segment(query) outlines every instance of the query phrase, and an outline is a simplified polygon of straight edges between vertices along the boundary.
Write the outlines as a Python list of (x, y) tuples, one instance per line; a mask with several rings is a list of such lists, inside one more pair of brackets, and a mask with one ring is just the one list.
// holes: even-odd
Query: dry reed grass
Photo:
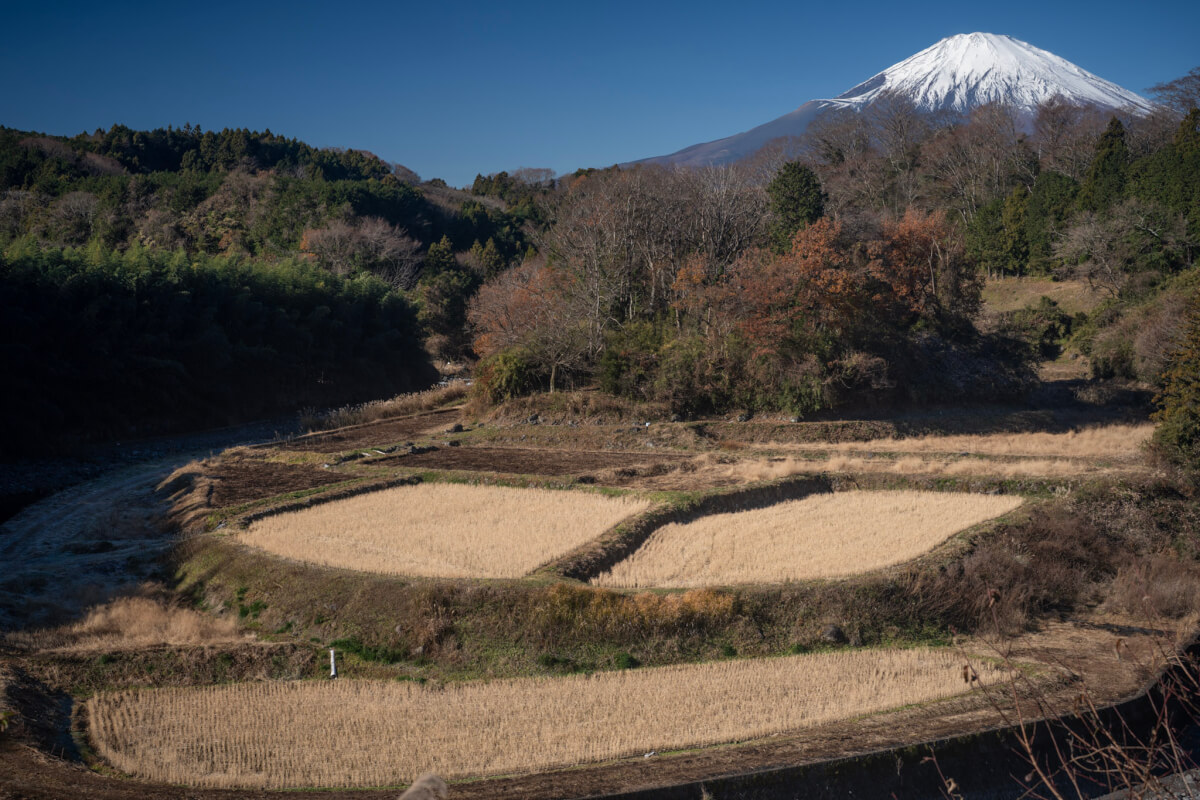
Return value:
[(856, 473), (883, 473), (905, 475), (986, 476), (1009, 478), (1030, 477), (1044, 477), (1048, 478), (1106, 474), (1114, 470), (1083, 461), (1066, 459), (1022, 459), (1010, 461), (999, 461), (974, 458), (927, 458), (912, 456), (893, 458), (831, 454), (828, 458), (808, 459), (796, 458), (744, 461), (724, 468), (724, 474), (731, 478), (754, 481), (776, 479), (792, 475), (831, 472)]
[[(570, 676), (458, 684), (435, 688), (395, 682), (355, 681), (234, 684), (193, 689), (139, 689), (95, 695), (87, 704), (91, 738), (98, 752), (119, 770), (147, 779), (200, 786), (257, 788), (383, 786), (410, 781), (429, 770), (450, 779), (541, 770), (665, 750), (759, 738), (858, 715), (964, 693), (963, 660), (950, 651), (853, 651)], [(980, 666), (983, 682), (1001, 679), (1002, 672)]]
[(631, 497), (611, 497), (584, 492), (454, 484), (420, 483), (362, 495), (256, 521), (242, 537), (245, 543), (285, 557), (331, 566), (381, 573), (433, 577), (517, 578), (589, 541), (617, 523), (648, 508), (649, 502)]
[(759, 509), (706, 516), (685, 524), (672, 523), (655, 531), (641, 548), (592, 583), (615, 587), (665, 587), (676, 588), (841, 577), (894, 565), (919, 556), (963, 529), (1015, 509), (1023, 502), (1020, 497), (941, 492), (896, 491), (821, 493)]
[(1106, 297), (1101, 289), (1090, 286), (1083, 280), (1065, 280), (1059, 281), (1028, 277), (992, 279), (986, 282), (983, 288), (984, 313), (996, 313), (1021, 309), (1038, 303), (1043, 296), (1048, 297), (1058, 303), (1061, 310), (1069, 314), (1091, 310)]
[(21, 647), (69, 652), (128, 650), (161, 645), (182, 646), (241, 642), (248, 638), (238, 632), (234, 619), (219, 619), (144, 597), (129, 597), (115, 600), (91, 610), (83, 620), (60, 628), (30, 632), (13, 632), (7, 638), (8, 643)]
[(400, 416), (404, 416), (438, 408), (452, 402), (465, 398), (470, 388), (466, 381), (455, 380), (424, 391), (400, 395), (393, 398), (340, 407), (318, 415), (305, 414), (300, 422), (310, 431), (318, 431), (368, 423)]
[(1137, 457), (1153, 432), (1153, 423), (1118, 424), (1079, 429), (1063, 433), (1034, 432), (967, 435), (935, 435), (902, 439), (880, 439), (862, 442), (824, 443), (797, 445), (800, 450), (833, 451), (845, 454), (867, 452), (912, 453), (966, 453), (980, 455), (1096, 459), (1116, 459)]

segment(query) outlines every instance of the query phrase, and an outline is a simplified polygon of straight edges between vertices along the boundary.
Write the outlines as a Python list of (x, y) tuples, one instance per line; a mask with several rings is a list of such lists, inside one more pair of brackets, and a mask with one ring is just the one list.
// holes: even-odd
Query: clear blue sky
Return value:
[(790, 111), (811, 98), (832, 96), (948, 35), (976, 31), (1010, 34), (1137, 92), (1200, 66), (1200, 1), (1059, 3), (1055, 0), (933, 3), (859, 2), (599, 2), (468, 2), (110, 3), (0, 0), (0, 125), (68, 135), (120, 123), (139, 129), (194, 123), (211, 130), (229, 127), (267, 128), (317, 145), (363, 148), (455, 185), (468, 184), (475, 174), (533, 165), (565, 171), (652, 156), (745, 130)]

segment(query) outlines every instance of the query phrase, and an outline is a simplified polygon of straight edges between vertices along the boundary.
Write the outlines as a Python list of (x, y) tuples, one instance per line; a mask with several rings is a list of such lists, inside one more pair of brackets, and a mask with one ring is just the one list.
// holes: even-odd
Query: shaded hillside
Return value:
[(2, 453), (41, 452), (78, 440), (116, 438), (226, 424), (308, 407), (427, 387), (436, 376), (421, 345), (413, 306), (370, 275), (347, 280), (295, 259), (265, 265), (245, 258), (171, 255), (135, 247), (123, 254), (13, 247), (0, 256), (0, 360), (5, 376), (6, 423), (0, 445)]

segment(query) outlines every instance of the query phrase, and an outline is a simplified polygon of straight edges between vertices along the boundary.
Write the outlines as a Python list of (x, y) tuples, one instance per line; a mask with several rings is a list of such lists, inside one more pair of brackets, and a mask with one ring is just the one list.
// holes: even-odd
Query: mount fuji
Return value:
[(1039, 104), (1056, 96), (1076, 105), (1147, 114), (1155, 108), (1148, 100), (1089, 72), (1056, 55), (1006, 35), (973, 33), (950, 36), (877, 74), (835, 98), (811, 100), (790, 113), (744, 132), (711, 142), (694, 145), (668, 155), (644, 159), (635, 163), (693, 166), (730, 163), (752, 155), (769, 142), (778, 138), (800, 136), (815, 119), (834, 109), (862, 110), (886, 95), (908, 98), (918, 110), (966, 113), (972, 109), (990, 103), (1003, 103), (1031, 118)]

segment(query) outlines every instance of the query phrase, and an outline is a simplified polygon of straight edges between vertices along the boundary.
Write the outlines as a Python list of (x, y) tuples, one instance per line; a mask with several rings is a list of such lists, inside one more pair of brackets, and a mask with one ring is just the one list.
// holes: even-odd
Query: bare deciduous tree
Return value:
[(97, 196), (87, 192), (78, 191), (66, 194), (57, 200), (52, 206), (52, 224), (56, 238), (66, 244), (81, 244), (91, 237), (99, 203)]
[(922, 182), (919, 170), (921, 145), (929, 138), (933, 130), (931, 118), (921, 111), (906, 96), (888, 93), (884, 95), (863, 112), (874, 142), (888, 167), (892, 194), (891, 212), (898, 215), (917, 202), (922, 190)]
[(475, 334), (474, 350), (484, 356), (514, 347), (523, 347), (536, 364), (548, 371), (550, 391), (555, 391), (561, 371), (574, 369), (590, 356), (588, 310), (591, 298), (578, 287), (578, 276), (547, 264), (543, 258), (536, 258), (501, 273), (483, 286), (470, 302), (467, 314), (468, 322)]
[(1132, 161), (1150, 155), (1171, 143), (1179, 127), (1180, 117), (1170, 109), (1160, 108), (1149, 114), (1135, 114), (1123, 115), (1122, 119), (1126, 132), (1125, 140)]
[(1014, 181), (1031, 185), (1036, 174), (1036, 162), (1018, 127), (1015, 114), (1010, 107), (990, 105), (976, 109), (967, 124), (941, 131), (930, 140), (923, 152), (930, 175), (940, 195), (939, 200), (957, 212), (964, 222), (969, 222), (982, 205), (1009, 192)]
[(144, 246), (173, 250), (186, 245), (187, 239), (181, 229), (179, 216), (167, 209), (150, 209), (137, 223), (137, 238)]
[(1131, 270), (1142, 267), (1146, 256), (1152, 253), (1167, 261), (1186, 257), (1190, 250), (1184, 221), (1179, 217), (1138, 199), (1128, 199), (1108, 212), (1101, 214), (1090, 212), (1082, 213), (1054, 246), (1055, 255), (1070, 265), (1076, 265), (1076, 271), (1092, 286), (1102, 289), (1113, 297), (1118, 296), (1130, 277)]
[(301, 241), (301, 250), (312, 255), (325, 267), (338, 274), (345, 274), (361, 269), (374, 273), (396, 288), (409, 289), (415, 283), (421, 262), (418, 243), (402, 230), (379, 218), (365, 218), (356, 225), (338, 218), (319, 229), (306, 231)]
[(1185, 115), (1193, 108), (1200, 107), (1200, 67), (1194, 67), (1185, 75), (1171, 81), (1154, 85), (1148, 90), (1157, 102), (1167, 106), (1180, 115)]
[(1077, 180), (1082, 180), (1088, 168), (1102, 124), (1094, 112), (1071, 103), (1061, 96), (1057, 95), (1039, 105), (1034, 119), (1032, 143), (1044, 169), (1055, 171)]
[(370, 217), (362, 220), (358, 225), (356, 254), (361, 268), (371, 271), (396, 288), (409, 289), (415, 283), (421, 262), (418, 241), (406, 235), (405, 231), (380, 218)]
[(765, 186), (771, 181), (785, 163), (797, 160), (812, 161), (810, 147), (805, 138), (788, 136), (775, 139), (768, 142), (751, 156), (737, 163), (737, 168), (752, 185)]
[(421, 179), (418, 173), (404, 165), (397, 162), (391, 162), (389, 166), (391, 170), (391, 174), (403, 183), (413, 186), (417, 186), (421, 183)]
[(761, 239), (765, 192), (752, 178), (753, 173), (737, 167), (715, 167), (699, 170), (640, 167), (634, 169), (600, 173), (576, 179), (561, 196), (555, 211), (556, 223), (539, 244), (555, 264), (575, 274), (578, 288), (589, 298), (586, 307), (592, 350), (599, 353), (604, 331), (633, 319), (668, 312), (673, 297), (672, 287), (680, 267), (693, 256), (702, 258), (711, 272), (718, 272)]
[(351, 270), (354, 262), (354, 242), (356, 233), (352, 225), (342, 220), (333, 220), (322, 228), (305, 232), (302, 238), (300, 247), (301, 251), (313, 255), (322, 266), (338, 274), (346, 274)]
[(14, 237), (27, 233), (33, 222), (33, 218), (38, 209), (43, 208), (48, 204), (49, 199), (35, 192), (15, 189), (9, 189), (0, 196), (0, 234)]
[(510, 174), (512, 178), (533, 187), (549, 187), (553, 185), (556, 173), (553, 169), (547, 168), (521, 167)]
[(827, 195), (826, 211), (836, 218), (853, 208), (881, 208), (885, 182), (883, 170), (873, 152), (870, 127), (862, 116), (853, 110), (845, 109), (831, 111), (812, 123), (805, 135), (809, 161), (817, 174)]

